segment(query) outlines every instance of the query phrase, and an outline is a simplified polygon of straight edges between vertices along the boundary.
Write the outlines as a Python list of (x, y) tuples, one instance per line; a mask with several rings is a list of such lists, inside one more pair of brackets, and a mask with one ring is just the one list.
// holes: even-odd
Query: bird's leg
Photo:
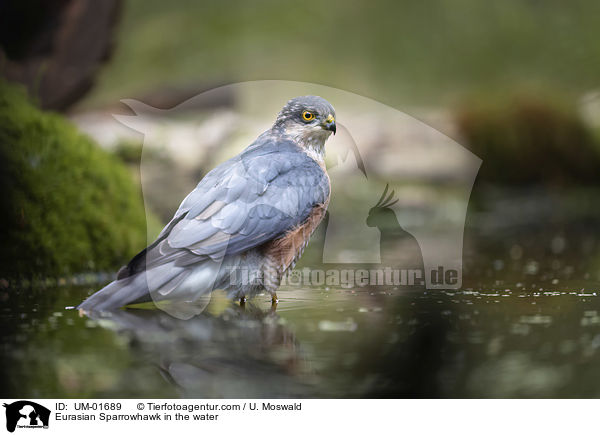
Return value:
[(277, 294), (274, 292), (272, 293), (271, 306), (271, 313), (274, 313), (276, 310), (278, 302)]
[(271, 294), (272, 298), (272, 304), (277, 304), (278, 302), (276, 291), (278, 289), (281, 282), (281, 275), (280, 270), (276, 262), (272, 259), (268, 259), (263, 272), (263, 284), (265, 289)]

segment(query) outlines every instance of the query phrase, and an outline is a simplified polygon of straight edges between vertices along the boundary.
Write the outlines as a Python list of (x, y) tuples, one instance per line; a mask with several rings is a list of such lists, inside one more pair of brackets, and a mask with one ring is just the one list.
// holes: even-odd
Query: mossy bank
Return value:
[(127, 169), (118, 158), (101, 149), (60, 115), (39, 111), (20, 88), (0, 81), (0, 186), (3, 206), (0, 215), (0, 278), (10, 281), (21, 278), (31, 279), (64, 276), (87, 271), (102, 271), (111, 270), (123, 264), (146, 244), (146, 221), (141, 193)]

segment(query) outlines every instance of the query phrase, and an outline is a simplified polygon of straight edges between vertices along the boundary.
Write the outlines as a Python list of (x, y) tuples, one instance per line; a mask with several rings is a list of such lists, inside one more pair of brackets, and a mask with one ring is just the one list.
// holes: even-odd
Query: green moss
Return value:
[(40, 111), (29, 102), (24, 91), (0, 81), (0, 186), (2, 190), (3, 211), (0, 216), (1, 232), (0, 278), (58, 276), (89, 270), (105, 270), (117, 267), (146, 245), (145, 214), (140, 192), (124, 165), (114, 156), (102, 150), (59, 115)]

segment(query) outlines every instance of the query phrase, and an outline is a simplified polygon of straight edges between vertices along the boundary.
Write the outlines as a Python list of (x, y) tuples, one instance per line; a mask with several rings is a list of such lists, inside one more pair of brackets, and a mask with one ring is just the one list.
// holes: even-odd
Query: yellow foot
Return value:
[(276, 294), (275, 293), (272, 297), (272, 301), (270, 311), (271, 313), (275, 313), (278, 305), (278, 299)]

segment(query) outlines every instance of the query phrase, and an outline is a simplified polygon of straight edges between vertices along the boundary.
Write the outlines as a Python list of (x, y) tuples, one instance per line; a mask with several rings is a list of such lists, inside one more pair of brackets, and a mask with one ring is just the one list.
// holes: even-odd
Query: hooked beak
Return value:
[(322, 126), (325, 129), (332, 132), (333, 132), (334, 136), (336, 132), (336, 127), (335, 118), (330, 113)]

